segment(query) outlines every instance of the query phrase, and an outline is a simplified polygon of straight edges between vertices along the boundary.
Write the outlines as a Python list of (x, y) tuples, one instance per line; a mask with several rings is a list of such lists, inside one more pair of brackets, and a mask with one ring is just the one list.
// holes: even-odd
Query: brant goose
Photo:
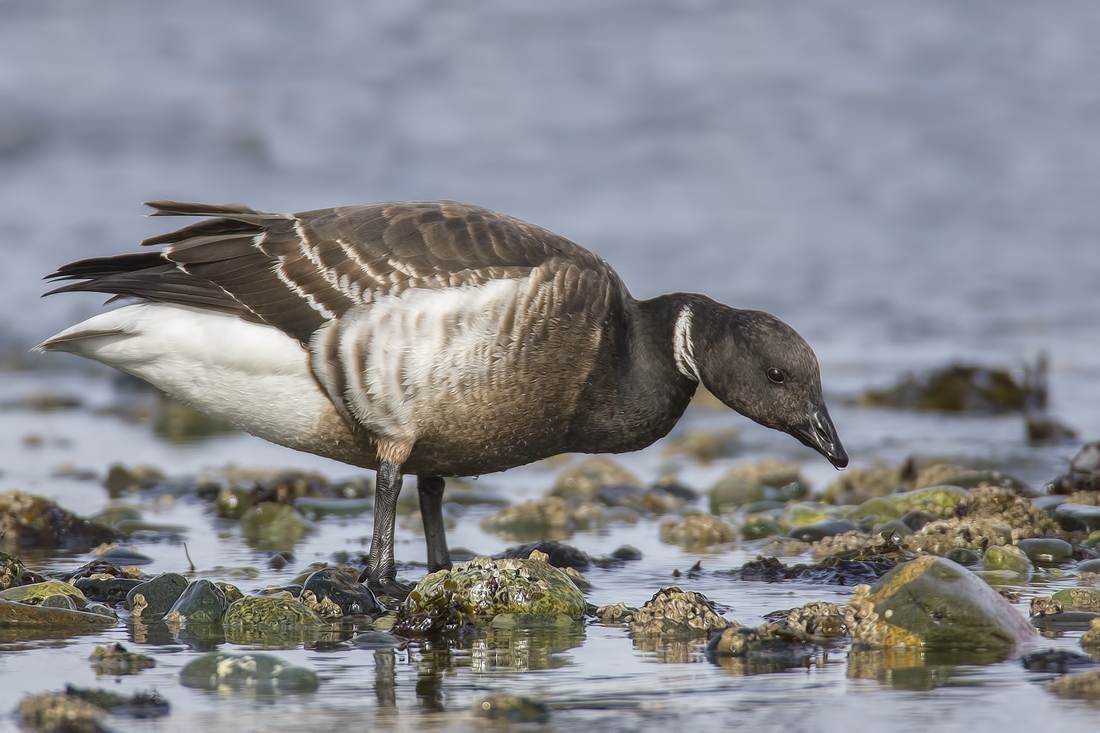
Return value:
[(842, 469), (849, 462), (822, 398), (818, 365), (813, 351), (791, 327), (765, 312), (732, 309), (699, 294), (677, 293), (636, 301), (606, 261), (570, 241), (534, 225), (475, 206), (448, 201), (388, 203), (317, 210), (292, 215), (263, 213), (240, 205), (211, 205), (157, 201), (152, 215), (213, 217), (143, 242), (160, 250), (83, 260), (63, 266), (46, 279), (73, 281), (50, 292), (92, 291), (137, 301), (87, 320), (43, 342), (38, 350), (72, 352), (123, 370), (220, 420), (275, 443), (377, 471), (374, 531), (366, 579), (375, 587), (398, 592), (393, 555), (394, 512), (404, 473), (416, 474), (431, 571), (450, 567), (441, 509), (445, 476), (480, 475), (567, 452), (614, 453), (638, 450), (666, 435), (682, 415), (700, 383), (732, 409), (768, 427), (787, 432)]

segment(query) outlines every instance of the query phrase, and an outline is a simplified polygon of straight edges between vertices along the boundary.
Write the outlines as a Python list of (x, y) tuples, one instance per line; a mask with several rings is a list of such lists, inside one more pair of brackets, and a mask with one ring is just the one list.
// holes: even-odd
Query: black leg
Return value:
[(394, 560), (394, 536), (397, 500), (402, 486), (402, 476), (399, 464), (383, 460), (377, 472), (374, 514), (374, 531), (369, 554), (370, 564), (368, 569), (369, 587), (394, 596), (407, 593), (407, 589), (395, 582), (396, 570)]
[(442, 477), (434, 476), (426, 477), (420, 476), (417, 482), (419, 502), (425, 533), (427, 548), (429, 573), (452, 567), (446, 540), (445, 527), (442, 512), (443, 494), (446, 483)]

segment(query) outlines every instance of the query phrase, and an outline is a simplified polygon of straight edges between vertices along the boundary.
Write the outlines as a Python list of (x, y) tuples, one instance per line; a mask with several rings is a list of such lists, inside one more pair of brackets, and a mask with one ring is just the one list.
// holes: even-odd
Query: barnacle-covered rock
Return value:
[(719, 615), (713, 603), (701, 593), (684, 591), (677, 587), (670, 587), (659, 591), (639, 609), (633, 612), (628, 626), (633, 636), (684, 638), (705, 636), (713, 629), (722, 629), (729, 625), (728, 621)]
[(680, 518), (670, 518), (663, 521), (660, 527), (660, 541), (675, 544), (691, 549), (711, 548), (736, 542), (738, 532), (733, 527), (715, 517), (699, 513), (692, 513)]
[(545, 554), (535, 551), (527, 560), (478, 558), (428, 575), (420, 581), (399, 610), (392, 631), (400, 636), (461, 630), (470, 623), (484, 625), (498, 614), (561, 614), (579, 620), (585, 613), (587, 605), (578, 588), (563, 571), (550, 565)]
[(103, 543), (115, 541), (124, 538), (120, 532), (77, 515), (62, 508), (53, 501), (17, 490), (0, 492), (0, 545), (10, 550), (18, 547), (35, 548), (87, 549)]
[(123, 645), (117, 643), (107, 647), (97, 646), (95, 651), (88, 657), (97, 674), (123, 675), (135, 674), (144, 669), (155, 667), (155, 660), (148, 656), (128, 651)]

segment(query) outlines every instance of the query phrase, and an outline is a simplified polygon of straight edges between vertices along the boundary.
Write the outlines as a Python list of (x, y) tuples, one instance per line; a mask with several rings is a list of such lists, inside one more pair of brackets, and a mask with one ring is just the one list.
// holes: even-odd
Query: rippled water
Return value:
[[(693, 289), (737, 306), (770, 310), (795, 326), (818, 351), (835, 421), (857, 466), (919, 454), (996, 465), (1036, 485), (1060, 472), (1076, 446), (1029, 447), (1019, 417), (956, 417), (846, 408), (839, 399), (957, 357), (1016, 367), (1049, 350), (1053, 410), (1087, 439), (1100, 435), (1100, 303), (1099, 48), (1100, 8), (1093, 3), (859, 1), (766, 3), (554, 2), (181, 2), (92, 4), (22, 0), (0, 4), (0, 244), (6, 262), (0, 294), (0, 335), (15, 353), (99, 308), (94, 295), (39, 299), (41, 274), (78, 257), (127, 251), (165, 224), (140, 218), (139, 201), (158, 198), (241, 202), (274, 211), (381, 200), (451, 198), (489, 206), (550, 228), (603, 254), (638, 296)], [(524, 671), (520, 653), (493, 655), (481, 649), (398, 653), (390, 673), (371, 651), (279, 651), (324, 675), (317, 694), (271, 702), (193, 692), (177, 685), (175, 674), (195, 653), (178, 643), (144, 648), (160, 665), (111, 687), (127, 690), (156, 686), (174, 705), (171, 717), (157, 723), (117, 721), (118, 730), (332, 729), (373, 723), (398, 729), (481, 728), (463, 712), (487, 688), (524, 693), (552, 704), (554, 727), (686, 728), (700, 725), (795, 730), (1084, 728), (1096, 711), (1052, 697), (1016, 660), (987, 664), (942, 660), (857, 680), (844, 654), (815, 669), (743, 678), (706, 662), (664, 663), (616, 630), (591, 627), (537, 671)], [(84, 397), (85, 409), (57, 413), (0, 410), (0, 484), (42, 493), (85, 515), (108, 503), (98, 483), (50, 477), (63, 462), (102, 472), (113, 462), (154, 464), (177, 476), (228, 463), (317, 469), (335, 478), (352, 470), (239, 435), (181, 447), (157, 441), (146, 427), (94, 412), (116, 399), (109, 377), (63, 357), (16, 359), (25, 370), (0, 374), (0, 403), (47, 388)], [(572, 543), (596, 555), (628, 542), (642, 549), (644, 561), (616, 571), (593, 571), (590, 601), (640, 603), (697, 560), (716, 570), (753, 558), (754, 546), (702, 557), (658, 543), (656, 522), (573, 536)], [(0, 711), (11, 709), (22, 692), (95, 682), (85, 658), (101, 636), (6, 647), (0, 654)], [(682, 465), (681, 480), (703, 489), (735, 462), (768, 457), (799, 458), (819, 490), (836, 472), (793, 442), (729, 414), (692, 411), (680, 428), (741, 426), (741, 454), (708, 466)], [(188, 525), (188, 546), (198, 568), (265, 565), (260, 556), (188, 498), (147, 504), (150, 519)], [(730, 607), (729, 616), (749, 625), (773, 609), (843, 597), (845, 589), (729, 581), (706, 575), (682, 583)], [(369, 521), (327, 521), (297, 549), (298, 566), (362, 544)], [(542, 495), (555, 473), (530, 466), (480, 480), (518, 500)], [(512, 544), (480, 531), (477, 509), (459, 520), (451, 544), (489, 553)], [(664, 468), (659, 445), (621, 460), (647, 482)], [(181, 545), (148, 543), (154, 571), (185, 568)], [(424, 559), (422, 540), (399, 529), (398, 558)], [(257, 586), (293, 577), (293, 569), (265, 571)], [(86, 559), (51, 555), (37, 561), (67, 568)], [(1038, 576), (1019, 608), (1051, 579)], [(105, 636), (126, 641), (122, 626)]]

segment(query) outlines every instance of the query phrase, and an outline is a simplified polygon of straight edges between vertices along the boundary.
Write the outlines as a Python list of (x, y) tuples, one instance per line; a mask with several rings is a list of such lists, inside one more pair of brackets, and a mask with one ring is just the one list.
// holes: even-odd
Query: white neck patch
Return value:
[(674, 324), (673, 341), (673, 354), (674, 362), (679, 372), (684, 376), (697, 382), (701, 382), (693, 351), (692, 328), (692, 314), (690, 306), (684, 306), (680, 312)]

